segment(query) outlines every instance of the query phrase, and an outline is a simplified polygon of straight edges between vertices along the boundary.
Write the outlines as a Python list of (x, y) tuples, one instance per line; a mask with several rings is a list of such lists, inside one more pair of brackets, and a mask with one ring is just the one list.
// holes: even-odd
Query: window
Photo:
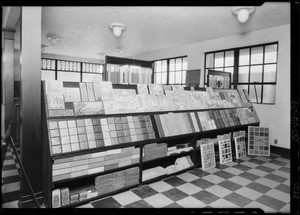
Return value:
[(187, 60), (187, 59), (186, 55), (185, 57), (180, 57), (168, 59), (160, 60), (154, 62), (154, 83), (160, 84), (171, 85), (185, 85), (186, 81)]
[(277, 66), (278, 42), (252, 46), (212, 52), (205, 53), (205, 83), (207, 86), (207, 76), (206, 76), (208, 69), (213, 69), (213, 70), (230, 72), (232, 75), (231, 79), (232, 81), (232, 88), (245, 89), (247, 90), (253, 103), (264, 104), (275, 104), (276, 86)]
[(75, 82), (99, 82), (103, 80), (103, 64), (88, 63), (69, 61), (62, 60), (48, 59), (43, 58), (41, 62), (41, 80), (55, 80)]

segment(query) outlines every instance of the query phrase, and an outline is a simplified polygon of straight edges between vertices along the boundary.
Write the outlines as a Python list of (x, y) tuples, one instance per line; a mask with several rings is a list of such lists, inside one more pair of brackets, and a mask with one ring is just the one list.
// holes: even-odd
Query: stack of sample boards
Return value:
[(91, 153), (83, 155), (66, 158), (58, 159), (54, 161), (53, 166), (53, 170), (52, 174), (53, 178), (52, 181), (58, 181), (66, 179), (75, 178), (86, 175), (94, 174), (108, 170), (133, 164), (139, 162), (140, 152), (140, 148), (130, 147), (120, 149), (110, 150), (95, 153)]
[(135, 185), (139, 183), (139, 168), (137, 167), (133, 167), (135, 168), (131, 168), (124, 170), (99, 176), (98, 175), (95, 179), (95, 187), (98, 191), (100, 195), (104, 194), (121, 189), (127, 187), (129, 187)]
[(151, 160), (162, 157), (166, 157), (167, 155), (167, 144), (165, 143), (158, 144), (156, 143), (151, 143), (153, 144), (148, 144), (144, 146), (144, 152), (143, 161)]

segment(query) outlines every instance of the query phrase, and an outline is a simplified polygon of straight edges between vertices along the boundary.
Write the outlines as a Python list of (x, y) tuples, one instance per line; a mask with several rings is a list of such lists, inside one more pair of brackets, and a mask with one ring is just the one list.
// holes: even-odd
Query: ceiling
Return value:
[[(254, 13), (247, 22), (243, 24), (238, 22), (235, 15), (231, 11), (231, 7), (120, 7), (42, 7), (42, 45), (48, 45), (44, 50), (45, 53), (92, 58), (102, 58), (98, 53), (114, 56), (128, 57), (144, 53), (203, 41), (257, 30), (286, 24), (290, 23), (290, 4), (282, 2), (269, 2), (257, 7)], [(121, 22), (126, 25), (126, 29), (119, 38), (114, 36), (108, 25), (113, 22)], [(51, 46), (46, 37), (49, 33), (57, 35), (61, 37), (61, 41), (55, 46)], [(127, 49), (125, 53), (121, 53), (117, 48), (124, 47)]]

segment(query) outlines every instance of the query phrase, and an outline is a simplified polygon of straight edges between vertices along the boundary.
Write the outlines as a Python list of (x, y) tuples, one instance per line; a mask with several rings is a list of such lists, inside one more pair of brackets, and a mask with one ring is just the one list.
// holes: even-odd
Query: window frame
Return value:
[[(210, 51), (204, 53), (204, 85), (207, 86), (208, 82), (207, 78), (206, 78), (208, 70), (218, 70), (227, 68), (233, 66), (225, 66), (225, 53), (229, 51), (234, 51), (233, 77), (232, 78), (231, 88), (236, 89), (240, 85), (247, 85), (247, 90), (250, 95), (250, 86), (256, 85), (261, 87), (260, 98), (260, 102), (252, 101), (252, 103), (259, 104), (272, 105), (276, 105), (276, 93), (277, 77), (278, 63), (278, 59), (279, 41), (274, 42), (266, 43), (253, 45), (249, 46), (245, 46), (227, 49)], [(266, 85), (275, 85), (275, 98), (274, 103), (264, 103), (264, 96), (263, 92)], [(275, 45), (277, 46), (276, 53), (276, 61), (269, 63), (265, 63), (266, 46)], [(266, 65), (276, 65), (275, 74), (275, 82), (264, 82), (265, 68)], [(258, 47), (263, 47), (262, 56), (262, 63), (251, 64), (251, 50)], [(251, 82), (250, 78), (251, 74), (251, 66), (262, 66), (261, 77), (261, 82), (255, 83), (256, 82)], [(248, 64), (243, 65), (239, 65), (240, 51), (244, 49), (249, 49), (249, 60)], [(248, 67), (248, 82), (239, 82), (239, 75), (240, 67)], [(223, 63), (223, 67), (215, 67), (215, 53), (219, 52), (223, 52), (223, 57), (224, 61)], [(213, 63), (212, 67), (206, 67), (207, 59), (207, 55), (213, 54)]]
[[(186, 70), (176, 70), (176, 59), (181, 58), (181, 68), (183, 68), (183, 59), (186, 58), (186, 61), (188, 64), (187, 59), (188, 55), (182, 55), (184, 56), (180, 56), (169, 58), (158, 59), (153, 61), (153, 75), (152, 79), (154, 84), (155, 82), (155, 73), (167, 73), (167, 80), (165, 84), (161, 84), (164, 85), (178, 85), (182, 86), (186, 85), (186, 81), (185, 79), (185, 83), (178, 84), (176, 83), (170, 84), (170, 73), (177, 73), (175, 72), (180, 71), (181, 73), (181, 81), (182, 79), (183, 71), (188, 71), (186, 67)], [(156, 72), (155, 69), (155, 63), (159, 61), (164, 61), (166, 60), (167, 62), (167, 71), (160, 72)], [(174, 65), (175, 69), (174, 71), (170, 71), (170, 61), (173, 60), (174, 60)]]
[[(104, 64), (100, 63), (95, 63), (79, 61), (72, 60), (56, 59), (52, 58), (42, 57), (41, 60), (54, 60), (55, 64), (55, 68), (53, 69), (43, 69), (41, 65), (41, 74), (43, 70), (46, 71), (53, 71), (55, 74), (55, 79), (53, 80), (58, 80), (58, 73), (60, 72), (75, 73), (79, 73), (80, 75), (80, 82), (84, 81), (83, 80), (83, 74), (98, 74), (102, 76), (101, 78), (103, 82), (105, 80), (104, 77)], [(80, 63), (80, 71), (61, 70), (58, 69), (58, 61), (60, 61)], [(83, 64), (92, 64), (99, 65), (101, 68), (102, 66), (102, 72), (98, 73), (89, 72), (83, 71)]]

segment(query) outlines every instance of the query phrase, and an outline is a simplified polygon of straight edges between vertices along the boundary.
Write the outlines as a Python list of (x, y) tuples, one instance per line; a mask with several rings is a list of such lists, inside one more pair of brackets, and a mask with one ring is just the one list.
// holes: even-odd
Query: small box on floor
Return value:
[(69, 188), (62, 188), (61, 191), (61, 200), (62, 206), (68, 205), (69, 203), (70, 195)]
[(52, 208), (57, 208), (61, 207), (61, 193), (60, 189), (56, 189), (52, 191)]

